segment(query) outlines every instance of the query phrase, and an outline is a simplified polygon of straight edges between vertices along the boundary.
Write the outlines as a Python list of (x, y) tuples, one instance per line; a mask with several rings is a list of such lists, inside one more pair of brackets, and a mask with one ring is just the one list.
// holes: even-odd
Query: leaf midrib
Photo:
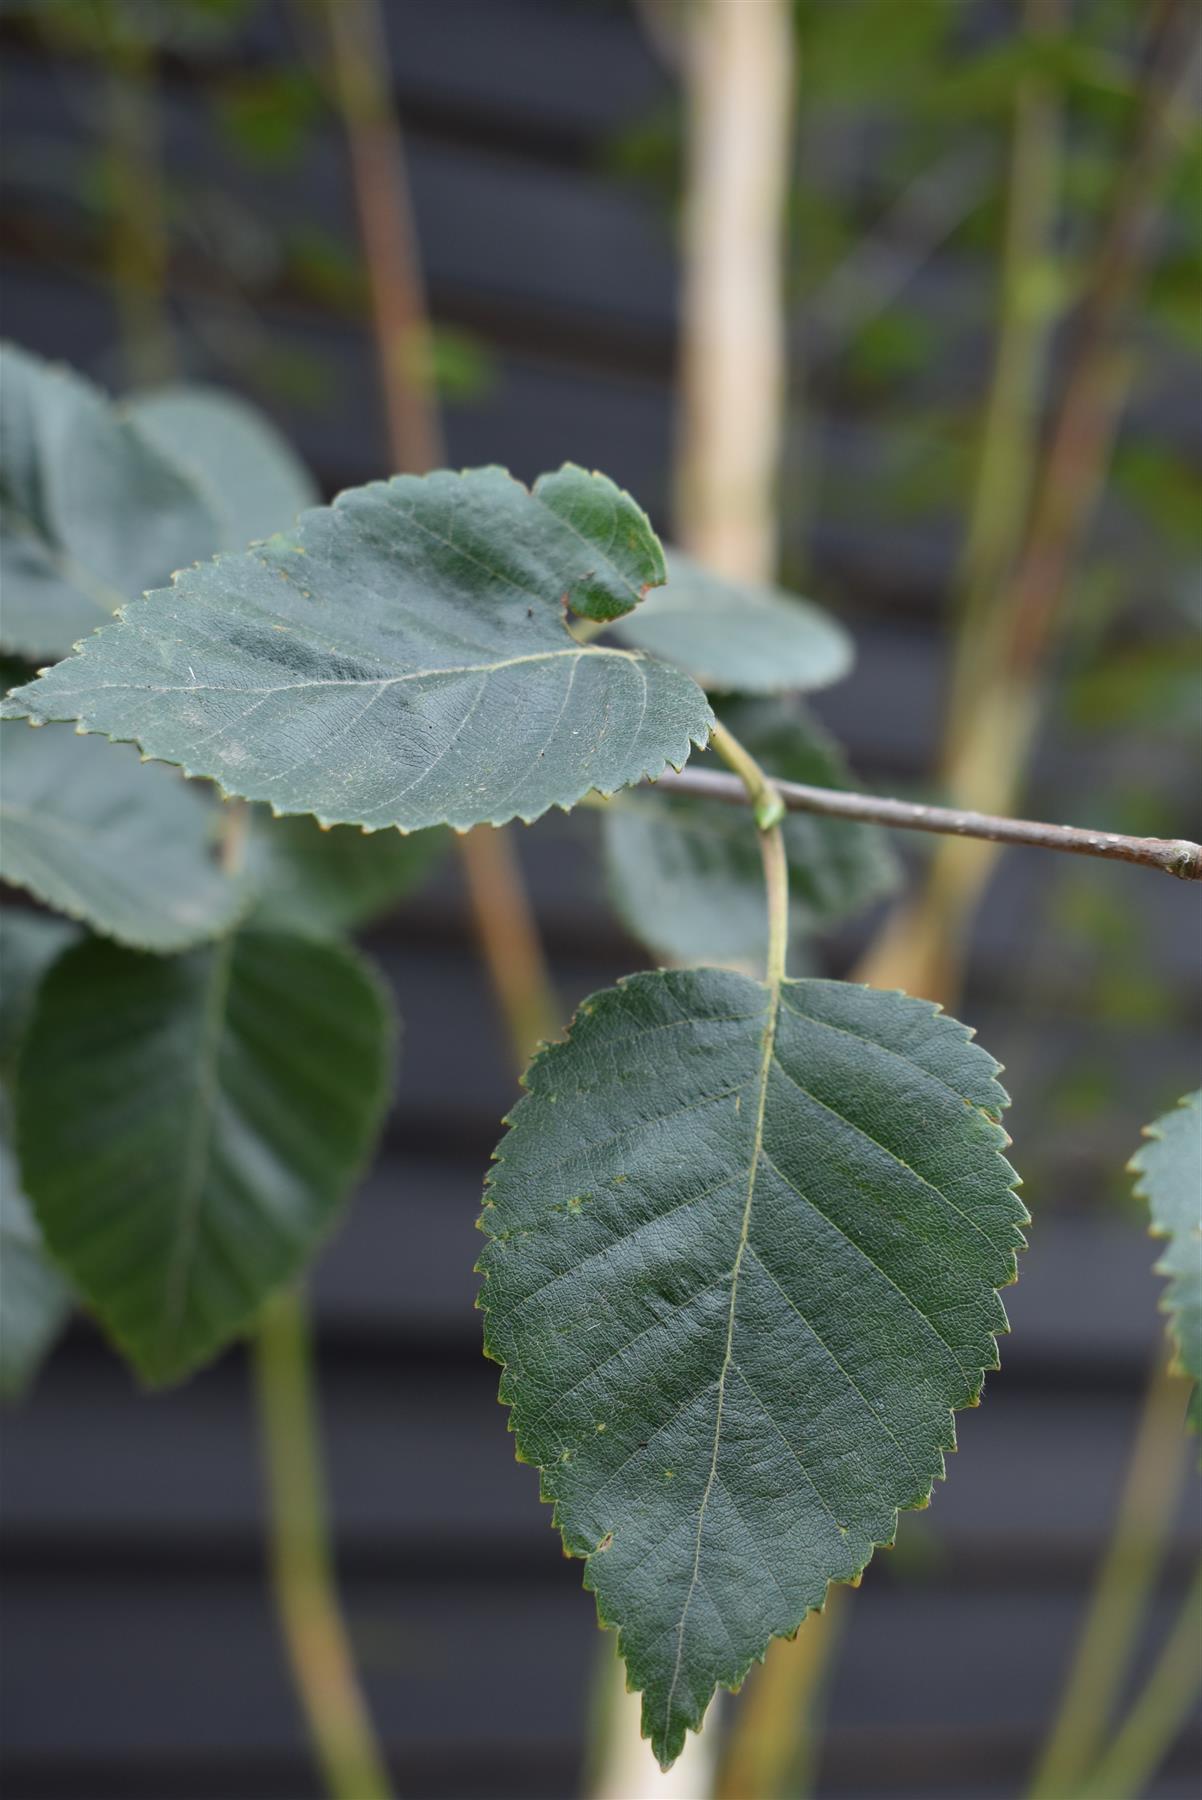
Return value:
[(711, 1494), (717, 1481), (726, 1383), (733, 1361), (734, 1333), (740, 1273), (748, 1245), (758, 1169), (762, 1151), (769, 1079), (774, 1054), (781, 999), (781, 982), (778, 978), (769, 987), (769, 1006), (762, 1035), (755, 1122), (745, 1201), (740, 1227), (740, 1234), (732, 1269), (725, 1344), (719, 1375), (715, 1424), (710, 1466), (698, 1513), (691, 1576), (677, 1629), (677, 1647), (664, 1712), (664, 1736), (670, 1731), (672, 1708), (682, 1665), (687, 1618), (699, 1583), (704, 1524)]
[(396, 675), (368, 677), (333, 677), (267, 686), (248, 686), (212, 683), (160, 684), (129, 682), (118, 684), (96, 684), (99, 691), (106, 687), (119, 687), (122, 692), (134, 687), (156, 694), (177, 693), (206, 693), (270, 696), (314, 689), (324, 690), (343, 686), (357, 688), (374, 686), (382, 689), (416, 681), (481, 674), (490, 675), (504, 668), (571, 657), (578, 663), (583, 656), (609, 656), (640, 665), (646, 660), (642, 653), (603, 646), (573, 646), (474, 664), (412, 670)]

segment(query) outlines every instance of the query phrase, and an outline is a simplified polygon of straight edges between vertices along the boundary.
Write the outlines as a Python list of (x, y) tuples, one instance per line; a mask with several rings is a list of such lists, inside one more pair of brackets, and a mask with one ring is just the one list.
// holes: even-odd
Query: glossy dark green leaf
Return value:
[(37, 1224), (21, 1187), (19, 1173), (11, 1145), (7, 1103), (0, 1094), (0, 1399), (11, 1400), (24, 1393), (67, 1319), (71, 1304), (70, 1290), (61, 1274), (48, 1260)]
[(171, 386), (132, 396), (121, 408), (164, 458), (180, 467), (208, 502), (221, 534), (213, 549), (237, 550), (290, 526), (301, 511), (318, 504), (320, 497), (314, 481), (287, 441), (259, 411), (231, 393), (208, 387)]
[(204, 1361), (250, 1324), (266, 1295), (298, 1274), (336, 1219), (342, 1201), (373, 1143), (388, 1093), (391, 1031), (386, 1000), (367, 967), (352, 951), (331, 942), (247, 931), (175, 957), (151, 957), (94, 939), (65, 953), (45, 979), (19, 1062), (16, 1106), (23, 1178), (46, 1242), (125, 1355), (149, 1382), (171, 1381)]
[(255, 884), (254, 923), (278, 928), (323, 934), (351, 931), (367, 925), (388, 911), (407, 891), (419, 884), (448, 845), (448, 833), (434, 829), (405, 835), (395, 830), (367, 833), (350, 826), (323, 829), (312, 817), (272, 817), (265, 813), (256, 817), (251, 847), (251, 872)]
[(178, 467), (165, 461), (134, 425), (121, 417), (104, 395), (81, 377), (5, 343), (0, 354), (4, 401), (0, 416), (0, 581), (4, 588), (0, 648), (34, 660), (62, 657), (132, 597), (166, 582), (175, 571), (213, 552), (219, 540), (217, 523), (201, 493)]
[(1184, 1097), (1176, 1107), (1145, 1128), (1146, 1143), (1132, 1159), (1129, 1167), (1137, 1176), (1136, 1193), (1148, 1202), (1152, 1234), (1168, 1241), (1155, 1270), (1168, 1281), (1162, 1305), (1168, 1317), (1176, 1367), (1194, 1381), (1188, 1416), (1193, 1430), (1202, 1432), (1202, 1293), (1202, 1089)]
[[(762, 964), (766, 947), (766, 911), (758, 836), (750, 809), (687, 796), (644, 790), (617, 796), (605, 810), (602, 827), (607, 871), (615, 905), (627, 927), (656, 953), (673, 961)], [(805, 938), (878, 900), (897, 884), (897, 864), (883, 831), (856, 823), (791, 812), (783, 828), (790, 869), (791, 941), (798, 956)], [(722, 719), (771, 775), (815, 785), (842, 788), (857, 786), (836, 743), (798, 703), (763, 701), (721, 708)], [(695, 765), (721, 767), (709, 753)]]
[(136, 741), (144, 751), (284, 813), (311, 812), (323, 822), (406, 829), (535, 818), (554, 805), (570, 807), (591, 789), (609, 792), (686, 760), (691, 742), (704, 742), (712, 719), (704, 695), (686, 675), (631, 651), (578, 643), (566, 628), (565, 613), (605, 622), (636, 606), (645, 587), (663, 579), (662, 551), (642, 511), (611, 482), (567, 465), (528, 490), (498, 468), (395, 479), (342, 494), (333, 507), (308, 512), (294, 532), (182, 575), (173, 588), (133, 602), (74, 658), (3, 701), (4, 715), (78, 719), (85, 729)]
[(158, 951), (176, 950), (227, 930), (247, 902), (245, 888), (222, 873), (215, 854), (216, 808), (200, 789), (190, 787), (172, 770), (142, 765), (133, 749), (77, 735), (65, 725), (31, 731), (12, 724), (0, 728), (0, 878), (32, 893), (54, 909), (124, 943)]
[(676, 550), (667, 555), (668, 584), (648, 595), (642, 606), (615, 625), (615, 635), (628, 644), (677, 665), (710, 691), (762, 694), (818, 689), (843, 678), (853, 663), (853, 647), (847, 633), (830, 616), (803, 599), (771, 586), (733, 581), (716, 574)]
[(482, 1225), (491, 1240), (482, 1258), (487, 1352), (504, 1364), (500, 1397), (511, 1406), (519, 1458), (536, 1464), (569, 1553), (584, 1558), (602, 1622), (618, 1627), (631, 1684), (644, 1692), (643, 1728), (664, 1767), (700, 1722), (716, 1685), (737, 1686), (773, 1636), (792, 1634), (834, 1581), (850, 1581), (895, 1531), (898, 1509), (925, 1506), (955, 1439), (952, 1409), (976, 1403), (1006, 1320), (996, 1289), (1013, 1280), (1024, 1215), (997, 1118), (1006, 1101), (993, 1061), (953, 1019), (908, 996), (826, 981), (789, 982), (774, 990), (735, 973), (699, 970), (640, 975), (584, 1003), (566, 1040), (535, 1059), (490, 1180)]

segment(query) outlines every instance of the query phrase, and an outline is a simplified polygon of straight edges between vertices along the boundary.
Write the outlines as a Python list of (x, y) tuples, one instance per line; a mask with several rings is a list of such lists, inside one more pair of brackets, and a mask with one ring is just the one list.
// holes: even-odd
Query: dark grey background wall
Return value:
[[(980, 921), (964, 1014), (1009, 1067), (1016, 1152), (1035, 1222), (1002, 1359), (929, 1513), (904, 1517), (898, 1549), (880, 1557), (853, 1603), (831, 1693), (820, 1789), (829, 1795), (990, 1797), (1015, 1793), (1051, 1709), (1089, 1575), (1110, 1520), (1143, 1382), (1159, 1336), (1151, 1248), (1116, 1176), (1148, 1119), (1197, 1081), (1198, 909), (1191, 890), (1127, 868), (1060, 869), (1018, 852), (1006, 857)], [(531, 1471), (515, 1465), (472, 1306), (479, 1182), (514, 1086), (452, 862), (372, 940), (407, 1023), (400, 1082), (383, 1154), (316, 1277), (322, 1384), (341, 1565), (366, 1683), (405, 1795), (562, 1797), (576, 1784), (595, 1631), (577, 1567), (563, 1560)], [(265, 1593), (254, 1419), (240, 1353), (174, 1394), (141, 1396), (89, 1327), (72, 1327), (24, 1411), (3, 1421), (3, 1741), (11, 1800), (282, 1800), (316, 1792)], [(434, 314), (487, 344), (492, 381), (446, 411), (453, 462), (504, 461), (526, 478), (568, 457), (615, 475), (665, 518), (677, 284), (671, 217), (610, 167), (614, 134), (673, 105), (671, 86), (624, 5), (544, 0), (401, 0), (386, 7)], [(273, 410), (331, 491), (386, 468), (377, 378), (357, 296), (301, 278), (285, 246), (317, 233), (354, 245), (347, 171), (336, 126), (321, 118), (287, 167), (246, 164), (213, 129), (213, 83), (272, 71), (289, 53), (287, 8), (264, 5), (218, 55), (166, 61), (167, 167), (188, 215), (171, 271), (171, 307), (189, 374), (238, 384)], [(864, 416), (833, 397), (820, 421), (832, 503), (818, 518), (812, 591), (848, 619), (861, 649), (856, 674), (820, 704), (869, 783), (904, 791), (930, 770), (945, 642), (941, 612), (955, 540), (938, 522), (883, 509), (866, 519), (848, 499), (906, 443), (905, 404)], [(119, 383), (98, 216), (88, 200), (99, 104), (95, 70), (9, 26), (4, 79), (7, 184), (0, 210), (5, 335)], [(1110, 824), (1132, 791), (1154, 794), (1174, 832), (1199, 832), (1197, 745), (1150, 732), (1097, 733), (1073, 726), (1055, 701), (1028, 800), (1033, 814)], [(544, 823), (521, 842), (565, 1007), (647, 958), (612, 922), (587, 819)], [(923, 274), (924, 302), (949, 331), (944, 380), (980, 386), (988, 285), (969, 257), (951, 252)], [(1166, 356), (1138, 400), (1170, 435), (1198, 437), (1198, 381)], [(1163, 1588), (1166, 1612), (1198, 1543), (1198, 1487), (1190, 1477)], [(1196, 1791), (1197, 1733), (1181, 1744), (1155, 1791), (1164, 1800)], [(853, 172), (870, 213), (881, 172), (864, 159)], [(845, 968), (864, 930), (828, 948), (831, 969)], [(1153, 1003), (1122, 1005), (1141, 983)]]

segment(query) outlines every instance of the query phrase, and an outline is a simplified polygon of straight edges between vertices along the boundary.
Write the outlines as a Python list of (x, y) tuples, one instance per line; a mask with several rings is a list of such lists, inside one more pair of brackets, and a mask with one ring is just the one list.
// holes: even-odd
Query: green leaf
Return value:
[(250, 1325), (266, 1295), (298, 1274), (335, 1221), (342, 1200), (373, 1143), (388, 1093), (391, 1033), (386, 1000), (364, 962), (340, 944), (246, 931), (173, 958), (148, 957), (95, 939), (65, 953), (45, 980), (19, 1062), (16, 1107), (23, 1179), (48, 1245), (123, 1352), (148, 1382), (177, 1380)]
[(20, 1191), (16, 1166), (6, 1142), (0, 1137), (0, 1400), (11, 1401), (20, 1398), (29, 1388), (40, 1365), (63, 1330), (71, 1309), (71, 1292), (66, 1282), (47, 1258), (38, 1227), (24, 1195)]
[(1154, 1268), (1169, 1281), (1161, 1306), (1168, 1316), (1175, 1367), (1194, 1381), (1188, 1416), (1192, 1430), (1202, 1432), (1202, 1292), (1202, 1093), (1201, 1089), (1183, 1098), (1176, 1107), (1143, 1129), (1148, 1142), (1133, 1157), (1128, 1167), (1138, 1178), (1134, 1192), (1148, 1203), (1153, 1235), (1167, 1240), (1167, 1247)]
[(0, 647), (34, 660), (64, 656), (131, 597), (166, 582), (174, 571), (211, 553), (218, 543), (217, 524), (205, 500), (182, 472), (161, 458), (132, 422), (122, 419), (99, 390), (77, 375), (5, 343), (0, 353), (4, 398), (0, 427), (0, 577), (4, 594)]
[[(607, 869), (615, 905), (626, 926), (656, 953), (679, 962), (762, 963), (766, 950), (767, 922), (758, 836), (750, 808), (648, 790), (616, 797), (606, 809), (602, 825)], [(855, 823), (790, 812), (783, 825), (790, 877), (790, 916), (792, 944), (873, 902), (897, 885), (897, 865), (883, 831)], [(797, 702), (757, 702), (722, 708), (722, 719), (771, 775), (815, 785), (840, 788), (856, 787), (838, 745)], [(697, 766), (719, 766), (708, 753)]]
[(710, 691), (758, 694), (811, 690), (835, 683), (847, 674), (853, 662), (853, 646), (843, 628), (817, 607), (778, 588), (727, 580), (680, 553), (672, 550), (667, 557), (668, 584), (647, 597), (642, 606), (615, 626), (615, 634), (624, 642), (679, 666)]
[(257, 892), (252, 915), (255, 924), (322, 935), (351, 931), (370, 924), (424, 878), (447, 845), (447, 833), (435, 829), (406, 835), (393, 830), (368, 834), (349, 826), (324, 829), (311, 817), (274, 818), (259, 813), (255, 821), (250, 861)]
[(31, 1013), (40, 981), (57, 957), (80, 936), (79, 927), (67, 920), (45, 914), (26, 911), (7, 905), (0, 907), (0, 1075), (8, 1075)]
[(202, 794), (165, 769), (142, 766), (134, 750), (81, 737), (64, 726), (35, 731), (0, 726), (0, 878), (29, 891), (56, 910), (126, 944), (162, 952), (178, 949), (227, 930), (246, 903), (245, 887), (221, 873), (214, 852), (215, 809)]
[(39, 1229), (21, 1188), (19, 1173), (11, 1149), (6, 1103), (0, 1095), (0, 1399), (11, 1400), (23, 1394), (66, 1321), (71, 1305), (70, 1291), (62, 1276), (47, 1260)]
[(482, 1258), (487, 1353), (504, 1364), (500, 1398), (511, 1406), (519, 1458), (538, 1465), (568, 1552), (583, 1557), (602, 1623), (617, 1626), (631, 1684), (644, 1692), (643, 1729), (665, 1768), (700, 1722), (717, 1683), (736, 1687), (773, 1636), (793, 1634), (833, 1580), (850, 1581), (895, 1533), (897, 1509), (925, 1506), (955, 1439), (952, 1409), (976, 1403), (1006, 1318), (995, 1289), (1013, 1280), (1023, 1220), (997, 1119), (1006, 1101), (993, 1061), (955, 1021), (909, 996), (814, 979), (770, 989), (735, 973), (701, 970), (638, 975), (584, 1003), (567, 1040), (536, 1057), (490, 1180), (482, 1223), (491, 1240)]
[[(43, 1358), (64, 1324), (71, 1305), (70, 1289), (46, 1256), (39, 1229), (22, 1190), (12, 1140), (7, 1094), (0, 1089), (0, 1399), (12, 1400), (25, 1392)], [(20, 1042), (31, 1016), (39, 984), (54, 960), (79, 934), (76, 926), (54, 917), (18, 911), (7, 906), (0, 910), (0, 1074), (9, 1082)]]
[(301, 511), (320, 503), (316, 483), (286, 440), (258, 410), (229, 392), (204, 387), (172, 386), (137, 395), (126, 401), (122, 409), (165, 459), (179, 466), (207, 500), (220, 528), (220, 538), (211, 549), (242, 550), (251, 542), (288, 527)]
[(306, 513), (294, 532), (182, 575), (172, 589), (137, 600), (75, 657), (4, 700), (4, 715), (79, 719), (84, 729), (137, 741), (146, 754), (217, 779), (227, 791), (270, 803), (280, 813), (312, 812), (324, 823), (412, 829), (536, 818), (552, 806), (570, 807), (592, 788), (607, 792), (685, 761), (691, 741), (704, 743), (712, 717), (701, 690), (679, 671), (626, 650), (582, 645), (566, 630), (565, 609), (605, 622), (636, 606), (644, 587), (663, 579), (662, 551), (642, 511), (607, 479), (567, 466), (529, 491), (498, 468), (395, 479), (344, 493), (332, 507)]

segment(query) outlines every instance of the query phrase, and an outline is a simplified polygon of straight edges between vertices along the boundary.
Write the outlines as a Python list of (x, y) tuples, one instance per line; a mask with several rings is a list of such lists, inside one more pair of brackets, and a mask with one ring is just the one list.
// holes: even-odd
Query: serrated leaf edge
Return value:
[[(1171, 1351), (1170, 1371), (1188, 1380), (1196, 1379), (1182, 1360), (1180, 1339), (1176, 1322), (1179, 1309), (1171, 1299), (1172, 1283), (1179, 1278), (1178, 1272), (1168, 1268), (1162, 1255), (1153, 1265), (1153, 1272), (1168, 1284), (1161, 1292), (1157, 1302), (1157, 1311), (1168, 1321), (1165, 1328)], [(1171, 1229), (1161, 1225), (1152, 1212), (1152, 1198), (1146, 1186), (1146, 1171), (1142, 1162), (1143, 1150), (1142, 1145), (1127, 1162), (1126, 1171), (1136, 1177), (1131, 1191), (1148, 1206), (1147, 1235), (1157, 1242), (1171, 1244), (1175, 1235)], [(1178, 1112), (1187, 1108), (1202, 1108), (1202, 1090), (1195, 1090), (1180, 1097), (1174, 1106), (1155, 1120), (1141, 1127), (1141, 1137), (1150, 1142), (1164, 1142), (1161, 1126)], [(1193, 1408), (1187, 1410), (1186, 1428), (1196, 1432), (1200, 1430)]]
[[(792, 1631), (772, 1633), (762, 1652), (750, 1658), (735, 1678), (715, 1684), (732, 1693), (738, 1693), (753, 1665), (763, 1663), (772, 1642), (779, 1638), (792, 1641), (811, 1614), (824, 1612), (831, 1586), (858, 1587), (876, 1551), (894, 1547), (901, 1511), (922, 1511), (930, 1504), (936, 1480), (946, 1480), (946, 1456), (958, 1450), (955, 1412), (978, 1407), (986, 1375), (1000, 1368), (999, 1338), (1011, 1330), (1003, 1305), (1003, 1323), (989, 1333), (996, 1349), (992, 1363), (982, 1368), (965, 1401), (947, 1412), (947, 1442), (939, 1442), (940, 1468), (917, 1503), (893, 1509), (889, 1535), (874, 1540), (865, 1559), (848, 1577), (828, 1580), (822, 1603), (807, 1610)], [(583, 1560), (582, 1588), (593, 1595), (599, 1629), (617, 1631), (617, 1649), (625, 1668), (627, 1662), (623, 1628), (605, 1615), (589, 1574), (592, 1558), (608, 1548), (604, 1539), (589, 1552), (570, 1549), (559, 1516), (559, 1503), (545, 1488), (546, 1465), (529, 1462), (519, 1440), (515, 1444), (515, 1460), (538, 1470), (540, 1502), (552, 1505), (551, 1526), (560, 1533), (565, 1558)], [(640, 971), (620, 977), (613, 988), (600, 990), (581, 1001), (561, 1038), (541, 1043), (519, 1080), (523, 1093), (501, 1122), (506, 1135), (519, 1122), (529, 1094), (529, 1077), (551, 1052), (570, 1042), (575, 1028), (605, 994), (665, 971)], [(477, 1261), (473, 1271), (483, 1278), (474, 1303), (484, 1316), (483, 1354), (502, 1368), (497, 1403), (510, 1409), (506, 1428), (517, 1438), (512, 1409), (515, 1403), (505, 1392), (508, 1365), (492, 1348), (489, 1338), (489, 1307), (487, 1301), (488, 1270)], [(1006, 1190), (1015, 1194), (1022, 1180), (1001, 1152), (1013, 1141), (1000, 1122), (1000, 1113), (965, 1099), (965, 1104), (977, 1112), (997, 1130), (997, 1152), (1010, 1177)], [(926, 1008), (932, 1016), (942, 1016), (966, 1043), (976, 1039), (976, 1029), (947, 1014), (942, 1005), (895, 988), (872, 990), (901, 997)], [(505, 1158), (501, 1147), (506, 1139), (504, 1134), (493, 1152), (485, 1181), (484, 1209), (476, 1222), (477, 1229), (494, 1240), (486, 1218), (490, 1208), (489, 1191)], [(1012, 1271), (1007, 1281), (992, 1290), (1000, 1299), (1002, 1288), (1013, 1285), (1018, 1279), (1017, 1254), (1028, 1245), (1021, 1226), (1032, 1222), (1024, 1205), (1021, 1220), (1014, 1221), (1019, 1240), (1010, 1254)], [(688, 1729), (700, 1732), (710, 1701)], [(992, 1066), (994, 1079), (1005, 1067), (985, 1051)], [(652, 1738), (640, 1719), (640, 1736), (647, 1742)], [(627, 1675), (625, 1683), (627, 1693), (639, 1693)], [(866, 983), (831, 983), (842, 986), (871, 987)], [(1010, 1102), (1003, 1089), (1002, 1109)], [(666, 1771), (674, 1759), (659, 1765)]]
[[(598, 655), (621, 658), (637, 665), (671, 668), (676, 675), (696, 686), (705, 703), (704, 735), (689, 732), (682, 748), (669, 754), (663, 764), (651, 763), (629, 780), (609, 789), (584, 786), (568, 801), (553, 801), (535, 812), (508, 812), (459, 826), (448, 820), (440, 822), (462, 837), (479, 823), (497, 827), (515, 821), (530, 825), (554, 810), (568, 814), (591, 793), (608, 800), (616, 793), (654, 778), (668, 766), (678, 773), (688, 761), (692, 748), (705, 749), (717, 721), (700, 684), (684, 671), (642, 651), (580, 643), (568, 634), (563, 654)], [(281, 543), (294, 553), (305, 554), (304, 545), (286, 543), (310, 513), (337, 509), (346, 499), (389, 488), (397, 480), (426, 482), (436, 475), (499, 472), (532, 498), (547, 474), (540, 475), (530, 487), (498, 463), (475, 467), (434, 471), (424, 476), (395, 476), (340, 490), (329, 506), (303, 509), (290, 529), (253, 542), (240, 551), (218, 552), (204, 562), (198, 561), (172, 573), (168, 588), (148, 589), (116, 608), (112, 618), (101, 621), (94, 631), (74, 644), (71, 654), (86, 659), (89, 644), (100, 633), (125, 620), (126, 606), (133, 601), (171, 592), (182, 574), (221, 563), (227, 557), (245, 555), (264, 545)], [(371, 825), (361, 821), (336, 818), (309, 809), (280, 807), (268, 798), (234, 792), (225, 788), (219, 779), (181, 763), (143, 753), (135, 737), (123, 737), (91, 727), (84, 713), (57, 718), (34, 718), (27, 712), (5, 711), (13, 695), (34, 684), (30, 682), (0, 698), (0, 719), (22, 719), (35, 729), (49, 723), (74, 723), (76, 735), (95, 735), (116, 743), (133, 743), (139, 750), (141, 762), (157, 762), (180, 769), (186, 779), (209, 782), (224, 800), (244, 799), (269, 806), (273, 817), (312, 816), (324, 830), (347, 825), (370, 835), (380, 830), (396, 830), (406, 836), (432, 826)], [(645, 511), (631, 495), (597, 470), (592, 475), (609, 482), (638, 513), (660, 551), (660, 563), (663, 568), (663, 549)], [(568, 471), (589, 474), (582, 466), (566, 460), (550, 477)], [(639, 599), (653, 586), (663, 585), (667, 570), (659, 582), (643, 585)], [(35, 680), (57, 665), (51, 664), (36, 670)]]

